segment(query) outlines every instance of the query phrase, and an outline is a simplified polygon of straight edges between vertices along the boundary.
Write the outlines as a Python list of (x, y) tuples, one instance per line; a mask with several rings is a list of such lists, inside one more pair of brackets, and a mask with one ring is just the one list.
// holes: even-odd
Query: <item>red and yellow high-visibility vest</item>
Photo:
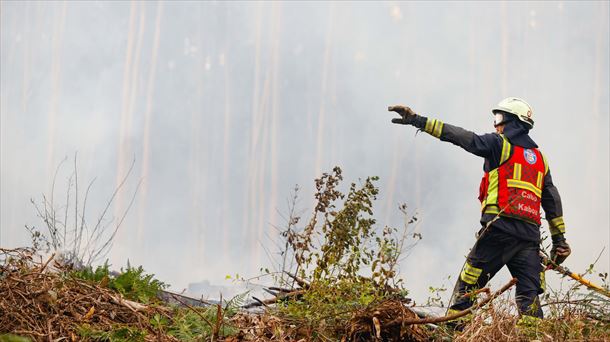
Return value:
[(548, 167), (545, 158), (538, 149), (527, 149), (515, 145), (511, 156), (511, 143), (503, 136), (503, 146), (499, 166), (485, 174), (481, 182), (479, 198), (482, 204), (482, 213), (497, 214), (502, 216), (515, 218), (541, 225), (541, 199), (545, 176), (548, 171)]

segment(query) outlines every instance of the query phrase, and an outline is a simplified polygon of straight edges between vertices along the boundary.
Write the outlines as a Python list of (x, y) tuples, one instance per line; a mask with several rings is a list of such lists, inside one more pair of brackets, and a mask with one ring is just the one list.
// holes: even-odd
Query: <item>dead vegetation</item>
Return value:
[(94, 327), (98, 331), (110, 331), (121, 328), (125, 337), (136, 337), (141, 335), (146, 340), (161, 340), (170, 341), (175, 339), (160, 333), (150, 322), (152, 317), (159, 315), (169, 318), (170, 309), (159, 306), (146, 305), (123, 298), (121, 294), (109, 289), (103, 285), (70, 276), (68, 272), (63, 272), (57, 269), (50, 271), (50, 265), (52, 258), (43, 263), (35, 261), (31, 250), (23, 249), (10, 250), (0, 249), (4, 263), (0, 268), (0, 326), (2, 331), (31, 337), (37, 340), (46, 340), (51, 341), (61, 337), (79, 341), (85, 335), (88, 327)]

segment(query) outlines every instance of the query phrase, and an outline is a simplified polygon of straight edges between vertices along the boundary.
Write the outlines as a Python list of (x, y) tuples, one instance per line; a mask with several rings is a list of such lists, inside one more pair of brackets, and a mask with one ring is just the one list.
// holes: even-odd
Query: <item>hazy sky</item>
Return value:
[[(0, 246), (13, 247), (28, 243), (25, 224), (43, 227), (29, 201), (50, 193), (54, 172), (66, 156), (57, 176), (56, 203), (63, 203), (76, 152), (81, 204), (86, 184), (95, 178), (87, 203), (86, 220), (91, 226), (135, 157), (134, 171), (106, 217), (119, 217), (127, 206), (138, 182), (142, 181), (134, 203), (117, 236), (109, 259), (118, 269), (129, 259), (178, 289), (205, 278), (221, 285), (226, 274), (256, 275), (260, 267), (273, 266), (264, 249), (274, 252), (276, 236), (294, 184), (302, 186), (299, 210), (311, 210), (313, 179), (336, 165), (343, 167), (346, 183), (374, 175), (379, 176), (380, 197), (375, 206), (379, 225), (398, 225), (403, 221), (396, 204), (404, 202), (420, 214), (422, 240), (401, 265), (401, 274), (417, 301), (425, 300), (428, 285), (440, 285), (449, 274), (455, 280), (479, 225), (478, 184), (482, 175), (482, 159), (405, 126), (391, 125), (387, 105), (406, 103), (419, 113), (482, 133), (493, 130), (490, 109), (505, 96), (523, 97), (533, 106), (537, 124), (531, 134), (546, 155), (563, 201), (567, 233), (573, 252), (566, 265), (581, 272), (603, 251), (596, 269), (607, 272), (610, 266), (609, 137), (609, 2), (283, 2), (1, 2), (0, 139), (1, 167)], [(497, 278), (497, 284), (509, 278), (506, 269)], [(558, 275), (547, 278), (557, 285)]]

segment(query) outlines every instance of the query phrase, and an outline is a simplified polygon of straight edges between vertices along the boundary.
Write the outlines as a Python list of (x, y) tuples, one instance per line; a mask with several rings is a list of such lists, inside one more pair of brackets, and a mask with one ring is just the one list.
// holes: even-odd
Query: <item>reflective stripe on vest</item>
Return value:
[(544, 157), (537, 149), (525, 149), (519, 146), (512, 147), (506, 138), (502, 135), (503, 141), (499, 167), (490, 171), (484, 176), (481, 187), (484, 194), (481, 208), (484, 213), (517, 218), (540, 225), (540, 205), (544, 180), (544, 176), (548, 171), (548, 166)]

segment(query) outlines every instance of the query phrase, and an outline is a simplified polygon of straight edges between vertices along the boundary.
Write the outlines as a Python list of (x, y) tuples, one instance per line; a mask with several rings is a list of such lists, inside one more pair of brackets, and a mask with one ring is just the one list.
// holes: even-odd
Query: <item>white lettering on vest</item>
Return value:
[(521, 211), (529, 213), (533, 215), (538, 215), (539, 213), (538, 211), (529, 206), (525, 205), (524, 205), (521, 203), (519, 203), (518, 206), (518, 210)]
[(521, 196), (526, 199), (533, 201), (537, 201), (538, 199), (539, 198), (529, 192), (524, 190), (521, 191)]

